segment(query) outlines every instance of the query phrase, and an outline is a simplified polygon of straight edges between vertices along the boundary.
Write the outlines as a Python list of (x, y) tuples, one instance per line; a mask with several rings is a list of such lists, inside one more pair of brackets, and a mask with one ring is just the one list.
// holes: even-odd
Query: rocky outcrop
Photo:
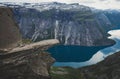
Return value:
[[(56, 39), (51, 39), (47, 40), (44, 40), (39, 42), (33, 43), (19, 47), (18, 47), (11, 49), (5, 49), (1, 50), (0, 54), (3, 55), (11, 54), (14, 53), (23, 51), (24, 53), (24, 51), (27, 52), (28, 51), (29, 53), (31, 49), (31, 52), (33, 50), (37, 50), (38, 51), (42, 50), (46, 50), (51, 46), (59, 43), (60, 42)], [(2, 53), (2, 51), (3, 51), (3, 52)]]
[(7, 48), (13, 48), (17, 46), (18, 46), (19, 42), (20, 44), (21, 39), (17, 24), (16, 23), (13, 19), (13, 16), (12, 9), (3, 7), (0, 7), (0, 48), (4, 48), (2, 49)]
[(48, 70), (51, 65), (54, 61), (53, 57), (52, 59), (51, 57), (48, 53), (38, 52), (40, 53), (22, 54), (23, 55), (17, 54), (19, 55), (10, 56), (4, 59), (2, 58), (1, 62), (2, 60), (2, 62), (0, 66), (1, 67), (0, 70), (1, 71), (0, 76), (1, 79), (49, 79), (49, 77)]
[(45, 40), (47, 41), (43, 41), (39, 42), (24, 46), (25, 47), (18, 47), (11, 50), (6, 51), (2, 53), (3, 52), (0, 52), (1, 56), (0, 54), (0, 72), (1, 70), (0, 77), (2, 79), (48, 79), (50, 78), (48, 70), (49, 70), (50, 66), (54, 63), (55, 59), (52, 58), (49, 53), (42, 51), (44, 50), (51, 46), (56, 44), (59, 43), (58, 40)]
[(107, 57), (106, 59), (99, 63), (98, 64), (86, 67), (80, 69), (84, 75), (85, 78), (83, 79), (119, 79), (120, 77), (120, 52), (118, 52), (114, 54)]
[(44, 50), (48, 49), (48, 47), (52, 46), (59, 43), (60, 42), (56, 39), (46, 40), (34, 43), (28, 44), (27, 45), (25, 44), (23, 45), (21, 41), (22, 39), (16, 24), (15, 23), (13, 19), (12, 12), (13, 11), (9, 8), (1, 7), (0, 10), (0, 79), (48, 79), (50, 78), (49, 73), (49, 69), (53, 62), (55, 61), (54, 58), (51, 57), (50, 54), (46, 53)]

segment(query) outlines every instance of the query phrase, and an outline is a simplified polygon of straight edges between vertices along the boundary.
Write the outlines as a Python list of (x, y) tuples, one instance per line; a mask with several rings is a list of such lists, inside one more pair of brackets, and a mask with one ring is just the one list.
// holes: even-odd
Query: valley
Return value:
[(119, 37), (120, 29), (120, 10), (101, 10), (77, 4), (70, 4), (54, 2), (49, 3), (0, 3), (0, 36), (1, 34), (0, 41), (0, 71), (3, 73), (0, 73), (0, 79), (120, 79), (119, 70), (120, 70), (119, 66), (120, 36)]

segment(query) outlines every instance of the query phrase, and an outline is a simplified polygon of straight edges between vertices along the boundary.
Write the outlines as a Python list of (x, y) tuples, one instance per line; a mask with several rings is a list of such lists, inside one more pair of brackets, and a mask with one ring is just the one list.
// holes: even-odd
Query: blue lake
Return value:
[(103, 60), (108, 56), (117, 52), (120, 51), (120, 30), (112, 30), (108, 32), (108, 33), (112, 35), (108, 38), (111, 39), (112, 39), (116, 41), (116, 44), (112, 46), (99, 46), (95, 47), (95, 46), (90, 47), (82, 46), (70, 46), (58, 45), (53, 47), (48, 50), (48, 52), (50, 52), (52, 56), (56, 59), (56, 61), (53, 66), (67, 66), (77, 68), (90, 65), (95, 64)]
[(49, 49), (48, 48), (48, 52), (50, 52), (53, 58), (54, 57), (55, 58), (57, 62), (81, 62), (89, 60), (96, 52), (104, 48), (109, 47), (107, 46), (91, 46), (93, 47), (85, 46), (78, 46), (66, 45), (68, 46), (64, 45), (58, 45), (53, 47)]

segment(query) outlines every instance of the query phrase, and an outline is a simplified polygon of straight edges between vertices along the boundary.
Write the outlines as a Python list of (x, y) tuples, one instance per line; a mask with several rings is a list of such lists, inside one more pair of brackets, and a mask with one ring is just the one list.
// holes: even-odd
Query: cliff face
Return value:
[(114, 29), (120, 29), (120, 11), (114, 10), (109, 10), (111, 11), (107, 10), (109, 11), (104, 11), (105, 16), (106, 15), (113, 26)]
[[(104, 11), (100, 10), (93, 10), (91, 11), (95, 13), (97, 22), (99, 22), (99, 24), (102, 24), (102, 28), (103, 26), (105, 30), (109, 31), (110, 29), (114, 30), (115, 29), (120, 29), (120, 11), (118, 10), (102, 10)], [(105, 26), (107, 27), (104, 27)]]
[[(15, 53), (17, 54), (12, 54), (4, 56), (0, 56), (0, 60), (1, 58), (0, 63), (1, 61), (0, 66), (0, 78), (3, 79), (48, 79), (50, 78), (49, 73), (48, 71), (50, 66), (52, 65), (55, 60), (47, 53), (42, 51), (40, 53), (40, 51), (38, 52), (34, 51), (26, 53), (25, 51), (24, 54), (22, 50), (20, 53), (19, 51), (19, 54)], [(23, 54), (20, 54), (21, 52)]]
[(43, 51), (49, 48), (49, 47), (54, 45), (58, 43), (60, 43), (58, 42), (60, 41), (52, 39), (54, 40), (46, 40), (42, 41), (27, 45), (21, 47), (17, 47), (10, 50), (2, 51), (0, 53), (0, 79), (50, 79), (49, 72), (50, 66), (54, 63), (55, 59), (50, 56), (51, 55), (46, 52)]
[[(0, 79), (48, 79), (50, 78), (49, 73), (49, 71), (50, 67), (55, 60), (47, 53), (43, 51), (49, 48), (49, 47), (59, 43), (59, 41), (55, 39), (47, 40), (42, 41), (34, 43), (27, 45), (21, 46), (17, 45), (18, 43), (21, 39), (19, 31), (16, 25), (15, 24), (14, 19), (13, 21), (12, 10), (9, 8), (1, 7), (0, 10), (0, 43), (0, 75)], [(21, 44), (20, 42), (19, 44)]]
[(10, 3), (0, 3), (3, 5), (14, 8), (13, 9), (14, 15), (14, 17), (19, 25), (19, 27), (23, 37), (26, 38), (32, 39), (33, 41), (37, 41), (45, 39), (52, 39), (54, 38), (59, 40), (61, 44), (68, 45), (76, 45), (91, 46), (110, 45), (114, 43), (113, 41), (107, 39), (108, 36), (107, 31), (118, 28), (120, 28), (120, 18), (120, 12), (116, 10), (109, 10), (103, 11), (94, 9), (84, 6), (76, 4), (70, 4), (58, 3), (54, 2), (52, 3), (42, 3), (38, 4), (22, 3), (18, 3), (14, 4)]
[[(24, 38), (28, 38), (33, 40), (34, 41), (42, 40), (45, 39), (49, 39), (53, 38), (57, 39), (62, 43), (60, 44), (71, 45), (78, 45), (89, 46), (108, 45), (113, 44), (113, 41), (107, 39), (107, 31), (111, 29), (112, 27), (112, 26), (109, 22), (108, 18), (106, 18), (106, 16), (102, 15), (98, 16), (103, 18), (101, 19), (99, 19), (97, 15), (88, 7), (76, 4), (71, 4), (71, 5), (59, 3), (48, 3), (46, 4), (33, 4), (19, 5), (18, 7), (14, 7), (13, 9), (15, 18), (20, 27), (21, 32)], [(99, 42), (99, 43), (97, 42), (98, 40)]]
[(86, 67), (80, 69), (84, 75), (85, 79), (119, 79), (120, 77), (120, 52), (118, 52), (114, 54), (110, 56), (109, 56), (103, 61), (95, 65), (90, 66)]
[(21, 40), (20, 33), (19, 33), (17, 25), (13, 19), (13, 14), (11, 10), (11, 9), (3, 7), (1, 7), (0, 10), (0, 48), (12, 48), (16, 47)]

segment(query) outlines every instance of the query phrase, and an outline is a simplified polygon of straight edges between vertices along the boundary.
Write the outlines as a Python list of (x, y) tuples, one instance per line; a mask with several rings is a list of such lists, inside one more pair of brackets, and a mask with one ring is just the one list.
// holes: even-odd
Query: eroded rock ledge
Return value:
[(50, 39), (52, 40), (46, 40), (39, 42), (23, 46), (24, 47), (18, 47), (11, 50), (6, 50), (4, 53), (0, 52), (1, 53), (0, 58), (0, 79), (49, 79), (50, 77), (49, 78), (49, 74), (48, 72), (50, 67), (55, 60), (51, 57), (49, 53), (42, 51), (44, 50), (51, 46), (52, 46), (59, 43), (59, 41), (55, 39)]
[(11, 49), (0, 49), (0, 53), (1, 55), (5, 55), (13, 53), (15, 53), (18, 52), (16, 53), (20, 52), (24, 52), (25, 51), (26, 52), (32, 50), (36, 51), (37, 49), (37, 51), (42, 50), (44, 50), (48, 48), (53, 45), (57, 44), (60, 42), (56, 39), (48, 39), (50, 40), (45, 40), (38, 42), (33, 43), (26, 45), (18, 47)]
[(9, 8), (4, 7), (0, 7), (0, 79), (50, 79), (49, 74), (48, 72), (50, 67), (55, 60), (47, 53), (43, 51), (49, 47), (59, 43), (59, 41), (55, 39), (46, 40), (30, 44), (26, 45), (22, 45), (22, 40), (21, 35), (19, 31), (18, 26), (15, 22), (13, 18), (13, 13), (11, 9)]

